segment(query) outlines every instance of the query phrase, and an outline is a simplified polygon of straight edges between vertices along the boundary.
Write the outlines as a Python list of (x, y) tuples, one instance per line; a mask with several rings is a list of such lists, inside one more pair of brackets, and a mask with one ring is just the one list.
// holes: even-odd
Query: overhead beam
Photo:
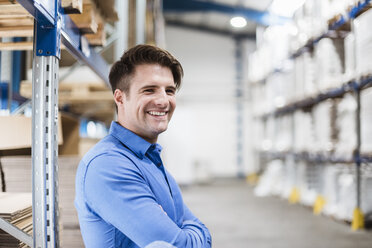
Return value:
[(261, 25), (267, 26), (270, 25), (280, 25), (285, 23), (290, 20), (289, 18), (272, 14), (268, 12), (262, 11), (257, 10), (240, 6), (233, 6), (209, 1), (187, 0), (163, 0), (163, 9), (165, 13), (169, 13), (192, 12), (218, 12), (233, 16), (237, 15), (242, 16)]
[(198, 31), (207, 32), (213, 34), (224, 36), (230, 36), (234, 38), (240, 38), (253, 40), (257, 39), (255, 33), (242, 33), (230, 32), (225, 30), (213, 28), (205, 26), (198, 25), (186, 23), (185, 22), (170, 20), (166, 20), (166, 25), (179, 27)]

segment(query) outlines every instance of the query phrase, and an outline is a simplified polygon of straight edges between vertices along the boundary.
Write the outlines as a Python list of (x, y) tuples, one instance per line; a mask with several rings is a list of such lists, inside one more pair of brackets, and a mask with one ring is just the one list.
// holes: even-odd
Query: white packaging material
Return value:
[(282, 191), (280, 195), (283, 199), (288, 199), (290, 195), (292, 190), (296, 185), (297, 164), (296, 163), (292, 156), (288, 156), (285, 161), (282, 177), (283, 178)]
[(328, 0), (329, 4), (328, 15), (328, 19), (330, 19), (337, 15), (341, 14), (344, 16), (348, 15), (347, 14), (347, 8), (355, 1), (351, 0)]
[(372, 120), (372, 88), (369, 88), (362, 91), (361, 92), (361, 152), (364, 153), (372, 153), (372, 130), (371, 126)]
[(251, 123), (253, 124), (251, 128), (252, 132), (252, 142), (254, 149), (255, 147), (257, 151), (262, 151), (262, 142), (264, 139), (264, 126), (261, 120), (260, 119), (256, 119)]
[(276, 119), (277, 120), (278, 130), (275, 134), (276, 135), (275, 140), (274, 149), (277, 151), (289, 151), (292, 147), (292, 132), (293, 132), (291, 116), (287, 115)]
[(341, 168), (340, 166), (332, 165), (326, 165), (324, 169), (324, 172), (322, 176), (323, 185), (322, 189), (320, 193), (322, 194), (326, 201), (326, 205), (324, 207), (323, 212), (324, 214), (332, 216), (336, 214), (338, 206), (339, 198), (339, 193), (338, 178), (341, 173)]
[(255, 187), (254, 192), (256, 196), (261, 197), (273, 195), (278, 195), (281, 193), (283, 186), (283, 180), (282, 176), (283, 172), (283, 161), (281, 160), (272, 160), (268, 165), (265, 171), (260, 178), (258, 185)]
[(295, 65), (295, 69), (296, 89), (295, 87), (297, 98), (300, 99), (316, 94), (318, 90), (315, 83), (314, 76), (314, 63), (309, 52), (306, 52), (296, 58)]
[(332, 150), (333, 146), (331, 140), (331, 115), (330, 117), (331, 111), (332, 101), (328, 100), (320, 103), (314, 106), (312, 112), (315, 134), (315, 141), (314, 145), (310, 147), (310, 152), (328, 152)]
[[(323, 213), (334, 217), (341, 220), (351, 221), (353, 217), (353, 212), (357, 205), (357, 199), (356, 172), (354, 164), (348, 165), (338, 165), (335, 164), (327, 166), (323, 178), (324, 182), (323, 191), (323, 195), (326, 200), (326, 204)], [(372, 188), (372, 177), (371, 168), (367, 169), (362, 167), (361, 170), (360, 194), (361, 204), (361, 209), (363, 213), (368, 214), (372, 212), (372, 198), (370, 192)]]
[(300, 152), (309, 151), (313, 149), (315, 142), (314, 126), (312, 122), (312, 118), (310, 114), (310, 113), (300, 111), (296, 111), (294, 114), (294, 152)]
[[(292, 93), (288, 89), (293, 87), (293, 73), (280, 72), (282, 73), (275, 73), (268, 78), (266, 82), (266, 88), (265, 101), (266, 109), (274, 110), (278, 108), (282, 107), (289, 103), (290, 98)], [(262, 94), (260, 99), (263, 99)]]
[(252, 89), (252, 98), (253, 106), (252, 104), (253, 112), (254, 116), (259, 116), (267, 112), (266, 100), (263, 96), (265, 95), (265, 85), (263, 84), (255, 84), (251, 87)]
[(267, 44), (262, 44), (258, 49), (249, 56), (248, 71), (248, 80), (251, 82), (257, 82), (264, 79), (272, 69), (272, 63), (270, 59), (271, 49)]
[(303, 58), (301, 55), (294, 60), (295, 82), (294, 93), (295, 91), (295, 99), (302, 99), (305, 97), (304, 82), (303, 77), (304, 79), (305, 69), (303, 59)]
[(273, 69), (280, 67), (284, 59), (288, 58), (289, 54), (289, 42), (291, 34), (291, 29), (294, 27), (290, 23), (282, 25), (272, 26), (267, 27), (265, 31), (264, 36), (265, 41), (271, 49), (270, 59), (271, 63)]
[(353, 210), (355, 209), (356, 205), (356, 186), (355, 177), (352, 173), (344, 172), (339, 175), (338, 180), (339, 200), (337, 210), (334, 216), (339, 219), (351, 221), (353, 216)]
[(318, 91), (317, 86), (315, 82), (315, 79), (314, 62), (310, 53), (307, 52), (302, 55), (304, 60), (304, 67), (305, 71), (303, 81), (304, 79), (304, 89), (305, 97), (307, 96), (311, 96), (317, 93)]
[(303, 6), (304, 10), (304, 14), (306, 19), (310, 26), (308, 32), (309, 37), (313, 38), (318, 36), (326, 30), (327, 26), (327, 20), (325, 16), (324, 9), (324, 5), (330, 4), (327, 2), (329, 1), (321, 0), (307, 0)]
[(299, 189), (300, 193), (300, 203), (307, 206), (312, 206), (314, 203), (318, 194), (317, 192), (318, 184), (318, 165), (314, 164), (307, 163), (303, 161), (297, 163), (296, 183), (296, 187)]
[(372, 8), (359, 16), (355, 19), (354, 24), (355, 30), (356, 52), (355, 57), (356, 55), (356, 68), (358, 76), (363, 76), (372, 73), (372, 60), (370, 59), (372, 55), (372, 36), (371, 27), (372, 19)]
[(264, 140), (262, 140), (262, 150), (267, 151), (271, 151), (274, 149), (274, 145), (276, 136), (277, 128), (277, 124), (276, 126), (277, 119), (272, 117), (270, 117), (266, 119), (266, 120), (264, 132)]
[(355, 61), (355, 37), (353, 33), (349, 33), (344, 40), (344, 44), (345, 62), (345, 81), (348, 81), (352, 79), (355, 79), (356, 74)]
[(357, 143), (356, 134), (356, 107), (357, 109), (356, 98), (351, 94), (345, 94), (341, 101), (338, 103), (337, 110), (337, 118), (336, 124), (338, 131), (338, 140), (335, 146), (335, 155), (340, 157), (344, 157), (351, 158), (352, 154), (356, 147), (356, 141)]
[(316, 74), (316, 81), (317, 87), (320, 91), (324, 91), (330, 88), (341, 86), (340, 85), (342, 82), (344, 51), (343, 47), (344, 43), (342, 39), (335, 39), (325, 38), (320, 40), (318, 44), (314, 47), (315, 49), (314, 63)]
[(368, 173), (369, 174), (364, 175), (361, 187), (362, 191), (362, 201), (361, 203), (363, 212), (366, 214), (372, 214), (372, 196), (371, 192), (372, 188), (372, 175), (371, 168), (368, 169), (370, 169)]

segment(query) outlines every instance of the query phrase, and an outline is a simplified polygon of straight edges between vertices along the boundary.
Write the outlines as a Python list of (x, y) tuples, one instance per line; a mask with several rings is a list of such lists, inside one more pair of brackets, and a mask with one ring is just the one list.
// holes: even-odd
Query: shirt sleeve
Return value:
[(187, 208), (184, 208), (188, 217), (184, 222), (182, 227), (178, 227), (167, 215), (158, 204), (150, 188), (136, 166), (130, 159), (124, 160), (122, 156), (112, 155), (103, 155), (92, 160), (88, 167), (85, 177), (85, 182), (84, 189), (86, 201), (90, 209), (100, 216), (101, 218), (115, 227), (131, 240), (139, 246), (142, 247), (157, 241), (165, 241), (179, 248), (209, 248), (210, 246), (208, 239), (209, 232), (207, 233), (194, 218)]
[(188, 207), (184, 204), (183, 209), (184, 207), (184, 219), (182, 229), (187, 230), (196, 230), (200, 232), (203, 236), (206, 244), (205, 247), (211, 247), (212, 243), (212, 241), (210, 233), (207, 227), (190, 211)]

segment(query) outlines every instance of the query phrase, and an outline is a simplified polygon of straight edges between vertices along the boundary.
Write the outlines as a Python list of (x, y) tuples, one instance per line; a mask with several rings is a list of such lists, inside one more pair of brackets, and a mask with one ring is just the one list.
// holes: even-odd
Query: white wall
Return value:
[[(166, 48), (182, 63), (185, 73), (183, 84), (177, 96), (177, 108), (167, 131), (160, 136), (159, 143), (164, 147), (163, 158), (167, 167), (179, 183), (189, 183), (207, 176), (216, 177), (235, 176), (237, 172), (237, 147), (236, 101), (234, 97), (236, 82), (235, 59), (235, 44), (233, 38), (166, 26)], [(244, 160), (246, 172), (252, 161), (248, 150)], [(251, 51), (255, 44), (253, 40), (246, 48)], [(245, 141), (245, 151), (250, 147), (249, 142)], [(245, 117), (245, 123), (250, 122)], [(245, 132), (244, 137), (248, 136)]]

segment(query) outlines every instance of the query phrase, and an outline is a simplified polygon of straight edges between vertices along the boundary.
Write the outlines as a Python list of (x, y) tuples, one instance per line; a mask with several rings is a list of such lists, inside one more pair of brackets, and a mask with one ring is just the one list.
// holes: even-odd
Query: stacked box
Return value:
[[(75, 174), (80, 158), (77, 156), (61, 156), (58, 158), (59, 172), (58, 170), (59, 181), (58, 194), (59, 194), (60, 222), (62, 229), (60, 233), (61, 246), (71, 248), (83, 247), (83, 243), (80, 232), (77, 214), (73, 204), (75, 193)], [(12, 157), (2, 157), (1, 161), (5, 177), (6, 188), (7, 192), (32, 192), (32, 180), (31, 157), (27, 156), (16, 156)]]

